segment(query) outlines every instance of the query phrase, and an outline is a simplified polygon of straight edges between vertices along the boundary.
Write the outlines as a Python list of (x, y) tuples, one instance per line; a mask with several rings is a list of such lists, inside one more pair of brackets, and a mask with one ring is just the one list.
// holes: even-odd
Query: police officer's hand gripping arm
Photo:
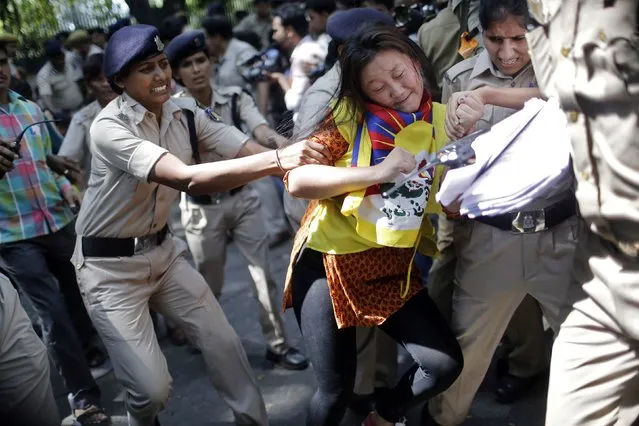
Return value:
[(536, 97), (542, 97), (540, 90), (537, 88), (498, 88), (485, 86), (471, 91), (461, 91), (451, 94), (447, 102), (445, 125), (445, 130), (449, 138), (455, 140), (460, 138), (471, 132), (479, 119), (484, 115), (484, 105), (493, 105), (515, 109), (522, 109), (526, 101)]
[(162, 124), (169, 120), (168, 127), (176, 118), (177, 106), (169, 102), (170, 96), (168, 89), (172, 75), (157, 28), (145, 25), (138, 25), (124, 28), (113, 35), (105, 53), (104, 74), (116, 92), (123, 93), (123, 97), (112, 101), (91, 125), (91, 138), (94, 155), (117, 169), (129, 172), (136, 177), (155, 182), (195, 195), (226, 191), (268, 175), (281, 174), (298, 166), (308, 164), (322, 164), (328, 162), (323, 154), (324, 147), (310, 141), (303, 141), (275, 151), (261, 146), (252, 140), (247, 141), (239, 131), (207, 118), (204, 110), (197, 110), (193, 116), (199, 151), (214, 151), (219, 157), (233, 159), (192, 165), (185, 164), (178, 156), (188, 161), (183, 147), (192, 145), (176, 143), (170, 140), (160, 143), (145, 139), (145, 135), (155, 138), (156, 134), (148, 120), (151, 116), (156, 119), (161, 134)]
[(195, 195), (226, 191), (268, 175), (276, 175), (301, 165), (312, 164), (327, 164), (327, 160), (323, 153), (324, 146), (311, 141), (303, 141), (278, 150), (270, 150), (263, 147), (251, 140), (244, 146), (235, 159), (194, 165), (187, 165), (168, 152), (158, 160), (150, 175), (150, 180)]

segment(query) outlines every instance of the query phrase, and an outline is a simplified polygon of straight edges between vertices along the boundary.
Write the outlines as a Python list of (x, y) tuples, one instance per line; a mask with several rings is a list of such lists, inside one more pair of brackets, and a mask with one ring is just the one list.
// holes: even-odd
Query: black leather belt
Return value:
[(161, 245), (168, 233), (169, 228), (166, 224), (159, 232), (138, 238), (121, 238), (99, 237), (82, 237), (82, 249), (84, 257), (129, 257), (143, 250)]
[(479, 222), (492, 226), (504, 231), (509, 231), (515, 233), (529, 233), (540, 232), (551, 228), (563, 222), (577, 213), (577, 203), (574, 194), (571, 195), (552, 205), (543, 209), (510, 213), (496, 216), (481, 216), (474, 219)]
[(189, 201), (195, 204), (204, 205), (219, 204), (223, 200), (231, 197), (237, 194), (243, 190), (245, 186), (239, 186), (241, 187), (234, 188), (226, 192), (222, 192), (209, 195), (208, 194), (195, 196), (187, 195)]

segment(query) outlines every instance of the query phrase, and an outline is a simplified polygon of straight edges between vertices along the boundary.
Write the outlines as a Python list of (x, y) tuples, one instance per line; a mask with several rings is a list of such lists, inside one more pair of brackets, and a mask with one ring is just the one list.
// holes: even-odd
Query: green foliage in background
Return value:
[(41, 55), (43, 42), (62, 30), (72, 31), (77, 28), (88, 28), (94, 26), (107, 26), (121, 16), (121, 8), (115, 7), (112, 0), (7, 0), (0, 2), (0, 32), (9, 32), (19, 37), (20, 46), (18, 59), (31, 59)]
[[(43, 42), (63, 30), (72, 31), (78, 28), (87, 28), (98, 26), (106, 28), (117, 19), (132, 14), (139, 23), (158, 25), (166, 17), (181, 11), (189, 15), (191, 26), (198, 28), (206, 12), (206, 6), (214, 0), (0, 0), (0, 33), (7, 32), (17, 35), (19, 39), (18, 61), (30, 69), (37, 66), (41, 59)], [(235, 10), (248, 10), (251, 0), (223, 0), (227, 13), (231, 19)]]

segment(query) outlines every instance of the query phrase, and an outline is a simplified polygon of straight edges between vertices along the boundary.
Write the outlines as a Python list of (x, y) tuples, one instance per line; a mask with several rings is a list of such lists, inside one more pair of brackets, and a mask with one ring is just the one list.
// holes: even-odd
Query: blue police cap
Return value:
[(103, 68), (105, 77), (106, 77), (114, 90), (118, 93), (122, 93), (122, 90), (114, 84), (114, 77), (123, 71), (127, 70), (133, 64), (147, 58), (163, 53), (164, 47), (158, 31), (156, 27), (147, 25), (139, 25), (127, 26), (115, 32), (107, 45), (104, 55), (104, 63)]
[(201, 31), (195, 30), (189, 30), (174, 38), (166, 47), (165, 52), (173, 69), (177, 68), (181, 60), (198, 52), (206, 52), (205, 34)]
[(343, 43), (347, 39), (354, 34), (364, 23), (381, 23), (395, 27), (395, 22), (391, 16), (372, 8), (355, 8), (353, 9), (337, 11), (328, 18), (327, 25), (327, 32), (329, 36), (339, 44)]

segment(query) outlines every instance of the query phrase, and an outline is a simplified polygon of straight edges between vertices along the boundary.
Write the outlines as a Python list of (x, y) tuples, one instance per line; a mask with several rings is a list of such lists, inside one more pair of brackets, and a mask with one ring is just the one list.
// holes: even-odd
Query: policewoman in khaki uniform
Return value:
[(635, 0), (583, 1), (529, 0), (531, 14), (539, 26), (528, 35), (535, 68), (545, 94), (557, 97), (567, 115), (573, 150), (573, 164), (577, 181), (577, 195), (580, 211), (588, 225), (580, 235), (572, 278), (583, 290), (563, 324), (553, 348), (546, 420), (546, 426), (627, 426), (637, 424), (639, 416), (639, 210), (639, 73), (638, 27), (639, 2)]
[(457, 63), (474, 55), (483, 50), (478, 15), (480, 0), (449, 0), (447, 6), (439, 12), (435, 18), (422, 24), (418, 32), (418, 43), (435, 69), (438, 83), (441, 87), (446, 73)]
[[(546, 199), (535, 200), (522, 211), (494, 217), (480, 217), (474, 220), (462, 218), (451, 233), (457, 261), (455, 274), (456, 282), (453, 296), (451, 325), (464, 354), (465, 364), (461, 375), (451, 387), (430, 402), (430, 413), (436, 422), (445, 426), (463, 424), (476, 392), (488, 369), (491, 358), (518, 307), (524, 302), (517, 314), (508, 334), (517, 336), (516, 354), (509, 359), (511, 374), (524, 378), (545, 368), (548, 363), (539, 306), (526, 295), (536, 299), (553, 329), (557, 332), (569, 305), (566, 295), (570, 286), (569, 274), (576, 244), (578, 221), (571, 180), (566, 180)], [(486, 128), (508, 117), (528, 99), (539, 95), (525, 37), (528, 18), (526, 1), (482, 0), (479, 13), (485, 49), (477, 56), (459, 63), (446, 74), (443, 97), (448, 98), (447, 113), (461, 115), (460, 120), (466, 119), (467, 108), (480, 111), (475, 128)], [(452, 138), (459, 138), (458, 128), (447, 125), (447, 131)], [(531, 218), (534, 227), (526, 226)], [(473, 104), (479, 101), (479, 108)]]
[[(507, 355), (507, 363), (508, 371), (500, 377), (494, 392), (498, 402), (510, 403), (524, 395), (533, 383), (538, 374), (547, 369), (550, 361), (550, 352), (545, 340), (541, 311), (538, 303), (530, 296), (526, 296), (510, 321), (506, 333), (511, 349)], [(522, 60), (514, 70), (507, 69), (503, 71), (492, 61), (490, 52), (483, 50), (478, 54), (452, 67), (444, 76), (442, 98), (443, 102), (449, 102), (451, 98), (458, 99), (461, 93), (484, 87), (503, 88), (532, 88), (537, 86), (534, 70), (529, 60)], [(457, 260), (455, 243), (455, 234), (460, 232), (466, 219), (449, 219), (443, 212), (438, 220), (437, 241), (440, 256), (434, 262), (428, 277), (428, 288), (431, 296), (449, 322), (452, 315), (452, 303)], [(514, 113), (517, 109), (485, 104), (482, 116), (475, 125), (475, 129), (487, 129)], [(526, 13), (525, 4), (520, 2), (521, 13)], [(531, 90), (530, 95), (538, 94), (536, 90)], [(478, 9), (475, 16), (478, 20)], [(490, 30), (486, 33), (491, 36)]]
[[(305, 369), (309, 363), (299, 351), (289, 346), (286, 340), (280, 306), (279, 293), (269, 265), (268, 250), (268, 235), (260, 207), (260, 198), (255, 190), (247, 186), (241, 186), (226, 192), (218, 192), (197, 197), (184, 195), (181, 202), (182, 220), (188, 245), (198, 270), (204, 277), (216, 297), (221, 295), (224, 282), (224, 270), (227, 248), (227, 232), (231, 233), (236, 246), (247, 261), (250, 274), (253, 280), (254, 293), (259, 303), (259, 320), (268, 346), (266, 356), (268, 360), (288, 369)], [(206, 48), (204, 32), (198, 31), (188, 31), (175, 38), (168, 44), (166, 51), (175, 77), (186, 89), (175, 96), (177, 100), (195, 102), (202, 108), (210, 108), (221, 117), (223, 122), (236, 127), (252, 135), (263, 145), (275, 145), (283, 143), (287, 140), (269, 128), (266, 121), (259, 112), (251, 96), (239, 87), (233, 86), (220, 88), (212, 86), (209, 79), (211, 64)], [(211, 153), (202, 157), (203, 162), (216, 159)]]
[[(77, 242), (72, 260), (89, 314), (109, 353), (117, 379), (126, 390), (125, 402), (129, 417), (129, 424), (147, 426), (158, 424), (157, 414), (165, 404), (171, 389), (171, 378), (157, 340), (149, 313), (149, 307), (164, 315), (183, 328), (191, 341), (202, 351), (209, 378), (234, 413), (236, 423), (243, 425), (267, 425), (265, 406), (241, 343), (204, 279), (183, 257), (187, 245), (168, 233), (166, 224), (171, 204), (181, 190), (195, 195), (227, 190), (247, 183), (251, 180), (292, 168), (300, 164), (318, 162), (305, 153), (310, 151), (305, 143), (269, 152), (234, 128), (223, 124), (213, 115), (198, 109), (182, 109), (170, 99), (171, 70), (156, 28), (144, 24), (121, 28), (111, 37), (105, 53), (104, 73), (115, 91), (121, 94), (99, 113), (90, 129), (93, 160), (90, 179), (76, 226)], [(201, 152), (213, 151), (220, 157), (233, 160), (191, 165)], [(189, 134), (197, 135), (198, 149), (192, 150)]]

